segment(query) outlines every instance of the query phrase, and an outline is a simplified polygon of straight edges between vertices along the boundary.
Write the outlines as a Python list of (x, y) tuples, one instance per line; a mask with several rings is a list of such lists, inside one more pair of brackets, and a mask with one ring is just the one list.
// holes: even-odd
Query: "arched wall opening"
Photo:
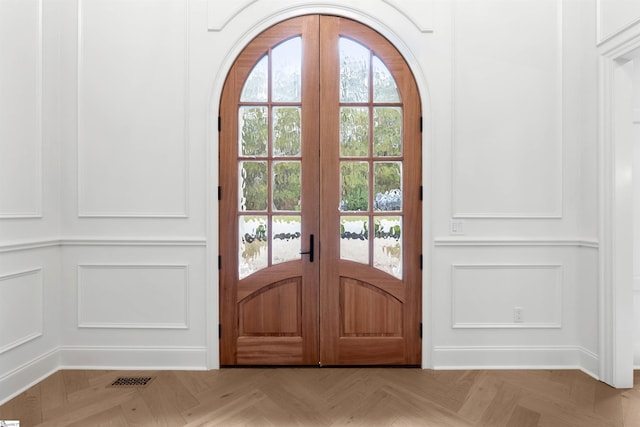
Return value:
[[(218, 231), (219, 226), (217, 189), (219, 166), (217, 153), (219, 145), (218, 126), (218, 118), (220, 114), (220, 102), (225, 80), (233, 63), (242, 50), (247, 45), (258, 35), (275, 24), (294, 17), (311, 14), (334, 15), (351, 19), (371, 28), (389, 40), (401, 54), (410, 67), (420, 94), (420, 101), (422, 105), (422, 179), (424, 207), (422, 213), (422, 253), (424, 261), (422, 273), (422, 322), (429, 325), (430, 309), (430, 262), (432, 242), (430, 222), (431, 212), (430, 191), (431, 173), (431, 107), (427, 82), (423, 68), (419, 65), (419, 58), (416, 53), (420, 48), (417, 43), (411, 44), (415, 38), (410, 34), (425, 33), (425, 28), (419, 28), (397, 9), (394, 15), (389, 15), (388, 10), (378, 11), (376, 7), (365, 10), (352, 7), (320, 6), (302, 6), (275, 11), (271, 10), (255, 11), (251, 2), (243, 9), (239, 10), (232, 18), (235, 35), (229, 35), (230, 42), (223, 60), (213, 81), (209, 107), (210, 124), (208, 130), (207, 158), (208, 182), (215, 183), (210, 186), (208, 209), (207, 259), (214, 260), (219, 256), (218, 244), (219, 240)], [(209, 368), (220, 368), (218, 330), (220, 313), (218, 308), (219, 288), (218, 268), (212, 261), (207, 264), (207, 345), (208, 353), (207, 362)], [(422, 368), (432, 367), (431, 358), (431, 337), (427, 326), (422, 337)], [(224, 33), (228, 25), (220, 25), (219, 33)], [(247, 31), (242, 31), (237, 28), (251, 28)]]

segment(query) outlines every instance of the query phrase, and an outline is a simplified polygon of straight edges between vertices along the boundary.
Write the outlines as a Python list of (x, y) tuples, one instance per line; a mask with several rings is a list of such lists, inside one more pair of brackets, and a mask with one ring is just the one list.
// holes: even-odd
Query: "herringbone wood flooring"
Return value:
[[(636, 386), (629, 390), (616, 390), (578, 371), (440, 371), (394, 368), (302, 368), (238, 369), (205, 371), (60, 371), (0, 407), (0, 419), (21, 420), (21, 427), (40, 426), (248, 426), (470, 426), (578, 426), (583, 427), (640, 426), (640, 371), (636, 373)], [(152, 376), (156, 378), (145, 388), (107, 388), (118, 376)]]

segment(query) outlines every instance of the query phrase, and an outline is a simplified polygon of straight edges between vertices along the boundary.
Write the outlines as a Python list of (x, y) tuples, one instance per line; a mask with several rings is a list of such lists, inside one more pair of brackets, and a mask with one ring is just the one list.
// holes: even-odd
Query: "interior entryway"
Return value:
[(309, 15), (287, 20), (261, 33), (238, 56), (227, 77), (221, 98), (219, 135), (220, 177), (220, 359), (222, 365), (417, 365), (421, 364), (421, 110), (417, 86), (408, 65), (389, 41), (370, 28), (348, 19), (333, 16)]

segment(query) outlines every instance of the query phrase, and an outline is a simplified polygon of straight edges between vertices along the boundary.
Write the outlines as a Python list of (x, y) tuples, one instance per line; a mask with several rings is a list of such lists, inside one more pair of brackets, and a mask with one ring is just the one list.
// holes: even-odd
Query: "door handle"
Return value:
[(314, 235), (310, 234), (309, 242), (310, 248), (308, 251), (301, 251), (300, 254), (303, 255), (309, 255), (309, 261), (312, 262), (314, 261)]

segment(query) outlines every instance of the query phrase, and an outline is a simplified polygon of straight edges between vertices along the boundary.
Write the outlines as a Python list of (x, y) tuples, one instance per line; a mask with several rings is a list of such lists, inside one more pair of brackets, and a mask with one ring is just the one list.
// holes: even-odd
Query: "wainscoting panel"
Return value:
[[(503, 265), (452, 265), (452, 327), (457, 328), (560, 328), (562, 324), (562, 267), (558, 265)], [(516, 310), (520, 311), (520, 319), (516, 319)]]
[(5, 0), (0, 3), (0, 55), (2, 61), (0, 71), (0, 218), (29, 218), (42, 216), (42, 19), (42, 0)]
[(78, 328), (96, 328), (188, 329), (188, 317), (189, 313), (188, 300), (189, 282), (188, 265), (137, 265), (114, 264), (110, 265), (78, 265)]
[(188, 83), (187, 0), (167, 0), (160, 2), (145, 0), (115, 1), (107, 0), (79, 0), (78, 64), (78, 201), (79, 217), (187, 217), (188, 137)]
[(20, 345), (42, 336), (43, 332), (43, 276), (41, 267), (0, 276), (0, 355)]
[(563, 214), (563, 99), (562, 2), (531, 0), (514, 1), (496, 0), (479, 2), (456, 0), (454, 5), (452, 125), (452, 211), (455, 218), (560, 218)]

